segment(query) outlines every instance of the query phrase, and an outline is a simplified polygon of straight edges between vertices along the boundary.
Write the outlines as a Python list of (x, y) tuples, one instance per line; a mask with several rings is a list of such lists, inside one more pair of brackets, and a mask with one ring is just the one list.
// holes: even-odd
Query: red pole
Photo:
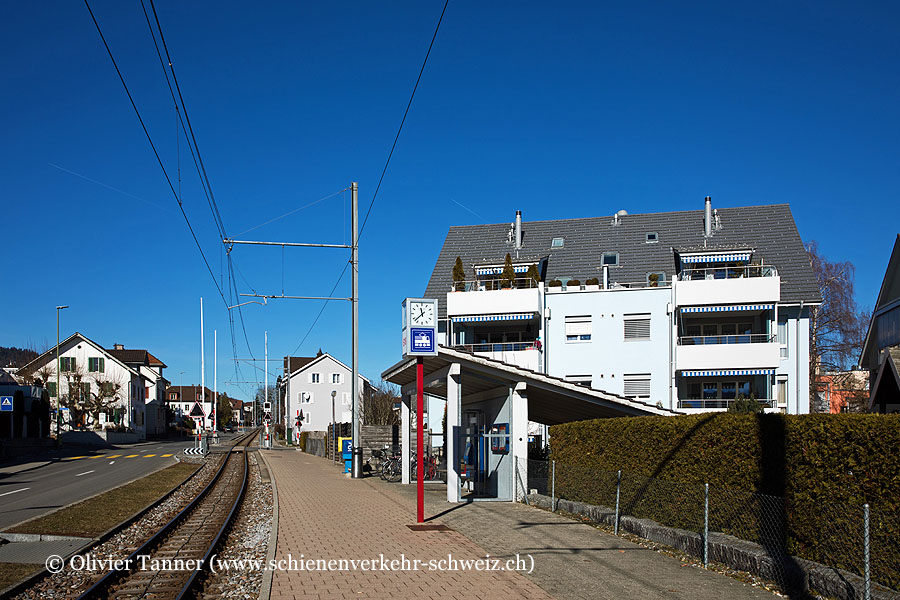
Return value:
[(416, 471), (417, 481), (417, 523), (424, 523), (424, 471), (423, 448), (424, 444), (423, 437), (423, 409), (424, 405), (423, 382), (423, 369), (424, 359), (418, 356), (417, 361), (417, 403), (416, 407), (417, 417), (417, 467)]

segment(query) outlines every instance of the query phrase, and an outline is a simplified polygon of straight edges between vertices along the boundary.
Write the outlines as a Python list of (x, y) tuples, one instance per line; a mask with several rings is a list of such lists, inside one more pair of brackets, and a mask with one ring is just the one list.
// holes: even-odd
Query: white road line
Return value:
[(111, 465), (115, 463), (115, 460), (113, 460), (108, 463)]
[(15, 490), (3, 493), (0, 493), (0, 496), (4, 496), (24, 491), (31, 489), (29, 488), (21, 488), (23, 489)]
[(90, 470), (90, 471), (85, 472), (75, 475), (77, 477), (83, 476), (84, 475), (89, 474), (94, 472), (94, 470)]

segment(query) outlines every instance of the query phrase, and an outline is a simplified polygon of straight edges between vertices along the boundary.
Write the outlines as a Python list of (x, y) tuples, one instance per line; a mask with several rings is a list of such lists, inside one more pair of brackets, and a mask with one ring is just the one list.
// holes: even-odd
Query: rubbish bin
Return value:
[(348, 437), (339, 437), (339, 442), (341, 450), (341, 456), (344, 463), (344, 472), (346, 473), (350, 472), (352, 465), (352, 438)]

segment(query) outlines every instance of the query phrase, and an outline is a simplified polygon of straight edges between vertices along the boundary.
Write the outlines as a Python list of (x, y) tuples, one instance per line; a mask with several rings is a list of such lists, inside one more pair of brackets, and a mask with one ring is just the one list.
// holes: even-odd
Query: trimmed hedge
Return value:
[[(710, 483), (710, 528), (816, 561), (857, 572), (861, 570), (858, 536), (861, 540), (862, 504), (866, 502), (885, 519), (873, 531), (873, 546), (882, 540), (891, 554), (897, 553), (896, 542), (900, 533), (900, 415), (786, 415), (774, 414), (738, 415), (721, 413), (672, 417), (634, 417), (575, 422), (550, 427), (551, 458), (557, 462), (557, 491), (561, 498), (609, 506), (614, 502), (616, 470), (623, 471), (622, 495), (623, 513), (653, 519), (665, 525), (695, 530), (699, 518), (702, 524), (702, 484)], [(877, 574), (882, 582), (900, 584), (900, 574), (896, 565)]]

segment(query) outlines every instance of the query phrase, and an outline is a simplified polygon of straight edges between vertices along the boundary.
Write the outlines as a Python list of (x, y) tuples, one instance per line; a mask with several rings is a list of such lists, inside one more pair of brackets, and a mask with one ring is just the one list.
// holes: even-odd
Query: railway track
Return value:
[(107, 598), (131, 599), (136, 598), (163, 599), (192, 597), (208, 567), (210, 559), (237, 514), (246, 488), (249, 469), (246, 448), (255, 439), (258, 429), (241, 438), (230, 448), (215, 476), (193, 501), (161, 528), (156, 534), (135, 550), (113, 570), (108, 571), (81, 595), (78, 599)]

